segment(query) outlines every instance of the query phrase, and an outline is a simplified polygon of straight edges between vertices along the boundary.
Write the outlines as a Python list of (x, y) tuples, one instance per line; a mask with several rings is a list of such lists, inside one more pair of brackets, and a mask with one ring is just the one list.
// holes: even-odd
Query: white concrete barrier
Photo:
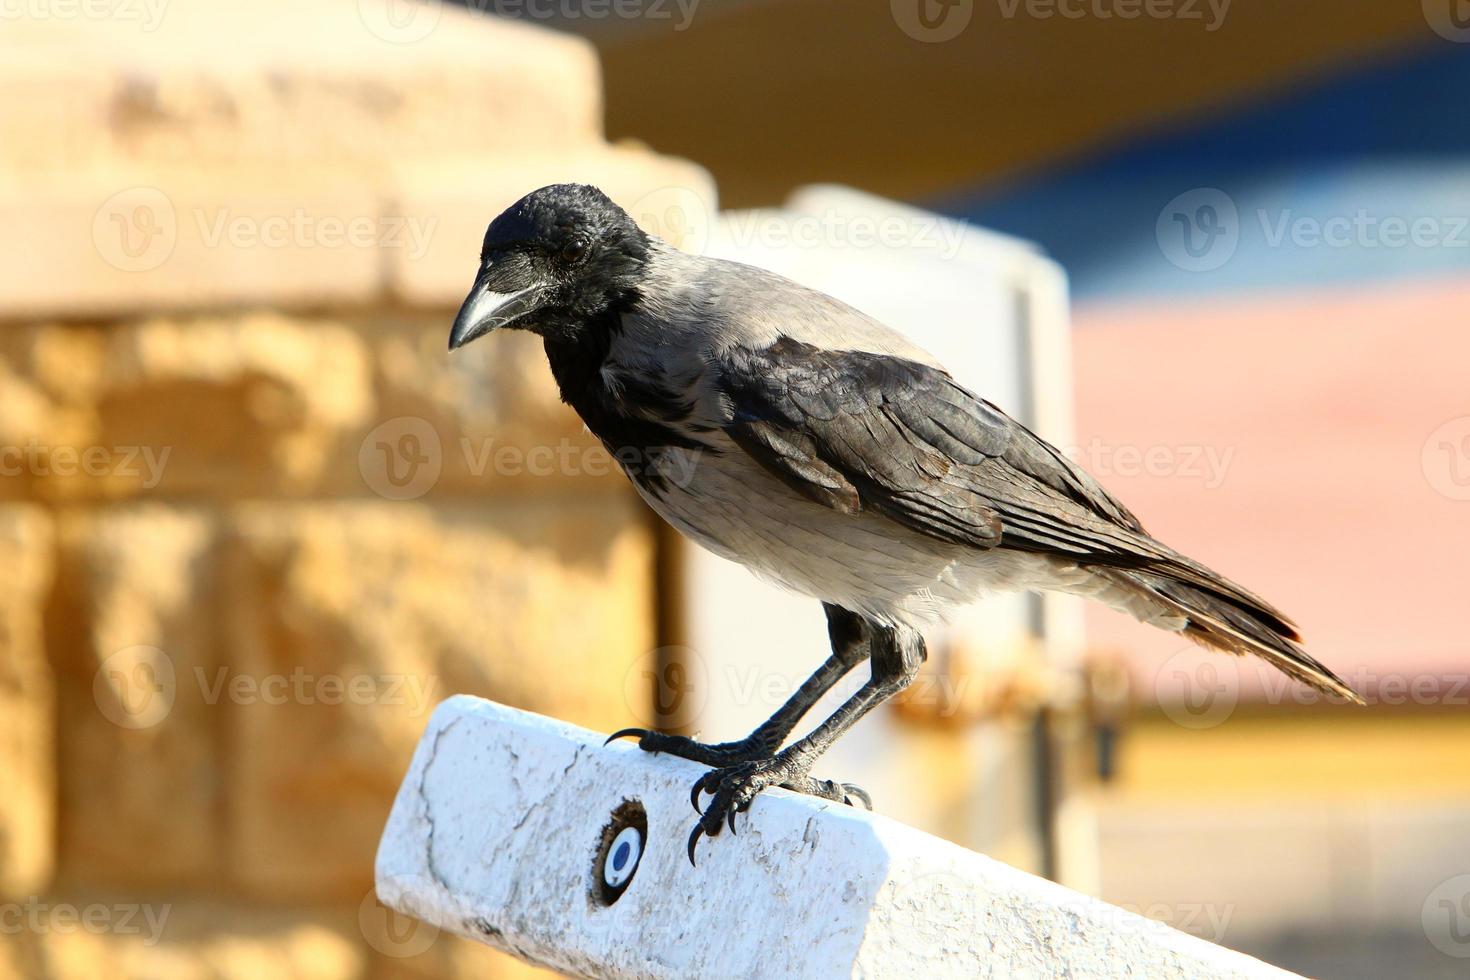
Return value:
[(592, 977), (1178, 977), (1199, 978), (1286, 977), (1283, 971), (1001, 864), (875, 814), (777, 790), (765, 792), (738, 821), (738, 834), (700, 840), (698, 868), (689, 866), (684, 845), (695, 820), (688, 791), (705, 768), (676, 758), (650, 756), (626, 741), (604, 746), (596, 733), (482, 700), (459, 695), (435, 711), (395, 801), (377, 856), (376, 887), (382, 901), (399, 911), (562, 972)]

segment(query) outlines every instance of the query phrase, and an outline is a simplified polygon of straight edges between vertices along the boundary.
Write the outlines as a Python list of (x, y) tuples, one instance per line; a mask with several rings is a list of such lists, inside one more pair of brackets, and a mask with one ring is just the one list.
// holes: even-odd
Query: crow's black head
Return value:
[(595, 186), (559, 183), (531, 192), (496, 218), (486, 231), (477, 278), (455, 321), (449, 341), (451, 351), (498, 327), (526, 329), (552, 339), (569, 340), (594, 326), (600, 318), (635, 301), (640, 278), (649, 256), (650, 238)]

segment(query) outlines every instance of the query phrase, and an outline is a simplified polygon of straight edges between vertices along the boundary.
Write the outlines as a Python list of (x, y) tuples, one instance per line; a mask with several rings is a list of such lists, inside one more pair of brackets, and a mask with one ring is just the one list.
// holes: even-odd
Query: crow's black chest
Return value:
[(546, 338), (545, 349), (563, 401), (573, 408), (631, 479), (650, 491), (661, 494), (665, 488), (660, 463), (668, 452), (675, 449), (710, 450), (687, 424), (693, 410), (692, 399), (667, 380), (643, 375), (619, 373), (616, 389), (610, 386), (603, 370), (607, 363), (609, 345), (590, 338), (568, 341)]

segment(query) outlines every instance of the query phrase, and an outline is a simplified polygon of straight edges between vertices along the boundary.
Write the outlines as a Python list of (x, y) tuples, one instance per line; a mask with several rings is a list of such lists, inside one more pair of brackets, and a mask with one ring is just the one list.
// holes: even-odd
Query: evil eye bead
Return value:
[(614, 838), (606, 854), (602, 871), (604, 883), (610, 888), (619, 888), (628, 882), (633, 875), (642, 856), (643, 844), (643, 834), (637, 826), (626, 826)]
[(590, 885), (594, 902), (604, 907), (614, 905), (629, 887), (641, 861), (648, 839), (648, 823), (646, 810), (638, 800), (625, 799), (612, 812), (601, 830), (591, 865)]

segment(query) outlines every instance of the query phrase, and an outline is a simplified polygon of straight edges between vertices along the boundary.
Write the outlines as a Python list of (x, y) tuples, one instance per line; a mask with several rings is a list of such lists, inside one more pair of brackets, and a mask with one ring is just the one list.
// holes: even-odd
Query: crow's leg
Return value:
[(748, 809), (755, 796), (768, 786), (777, 785), (830, 799), (843, 800), (856, 794), (850, 786), (811, 778), (809, 772), (816, 759), (867, 712), (911, 684), (927, 655), (922, 635), (910, 628), (868, 624), (871, 636), (871, 677), (854, 695), (808, 735), (767, 759), (754, 760), (713, 770), (696, 783), (692, 794), (696, 803), (702, 791), (714, 796), (692, 833), (688, 844), (691, 863), (699, 835), (717, 836), (726, 821), (734, 833), (736, 813)]
[(861, 617), (828, 603), (824, 603), (832, 649), (831, 655), (770, 718), (744, 739), (720, 744), (705, 744), (686, 737), (637, 728), (624, 729), (610, 736), (608, 741), (627, 736), (638, 736), (640, 749), (655, 752), (663, 752), (715, 767), (724, 767), (774, 756), (794, 727), (812, 706), (851, 669), (869, 656), (872, 638), (871, 627)]

